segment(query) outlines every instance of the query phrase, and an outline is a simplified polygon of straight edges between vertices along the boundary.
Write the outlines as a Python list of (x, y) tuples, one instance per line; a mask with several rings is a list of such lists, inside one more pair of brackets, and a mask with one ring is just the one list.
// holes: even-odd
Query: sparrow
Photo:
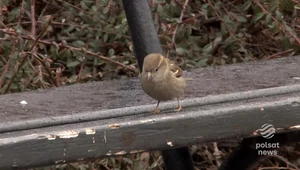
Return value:
[(181, 111), (180, 98), (184, 93), (186, 86), (186, 80), (182, 76), (183, 74), (181, 69), (177, 66), (176, 66), (174, 62), (166, 58), (158, 53), (151, 53), (144, 58), (142, 71), (141, 76), (141, 85), (144, 92), (148, 95), (154, 99), (158, 100), (156, 107), (152, 113), (160, 113), (160, 110), (158, 108), (161, 101), (165, 101), (170, 100), (177, 98), (178, 103), (178, 107), (177, 111)]

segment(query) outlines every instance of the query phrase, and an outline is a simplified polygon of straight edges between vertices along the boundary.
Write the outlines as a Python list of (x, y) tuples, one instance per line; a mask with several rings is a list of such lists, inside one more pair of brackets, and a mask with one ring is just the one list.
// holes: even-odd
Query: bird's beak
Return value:
[(149, 80), (151, 76), (151, 72), (147, 72), (146, 76), (148, 80)]

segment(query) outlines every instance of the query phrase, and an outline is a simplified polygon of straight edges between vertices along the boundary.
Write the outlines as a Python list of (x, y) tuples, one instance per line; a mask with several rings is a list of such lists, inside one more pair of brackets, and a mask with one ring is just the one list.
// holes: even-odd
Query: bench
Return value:
[[(244, 169), (248, 167), (259, 158), (255, 149), (255, 142), (266, 141), (260, 135), (259, 131), (262, 125), (269, 123), (275, 127), (276, 135), (268, 141), (278, 141), (282, 144), (300, 141), (300, 111), (299, 56), (272, 60), (245, 63), (223, 66), (202, 68), (184, 71), (185, 76), (194, 79), (187, 82), (187, 90), (182, 105), (183, 109), (180, 113), (173, 110), (176, 106), (176, 101), (164, 102), (160, 106), (163, 112), (159, 114), (151, 114), (156, 102), (148, 96), (141, 90), (139, 78), (87, 83), (49, 89), (4, 95), (0, 96), (0, 154), (0, 169), (22, 169), (111, 156), (130, 154), (146, 151), (161, 150), (166, 169), (178, 170), (183, 169), (189, 170), (193, 169), (190, 155), (187, 146), (195, 144), (231, 139), (242, 140), (241, 146), (224, 162), (220, 169)], [(150, 10), (146, 0), (133, 1), (129, 0), (123, 0), (124, 7), (135, 49), (136, 56), (141, 69), (144, 55), (151, 52), (162, 52), (152, 21)], [(246, 161), (235, 161), (244, 154), (248, 154)]]
[[(138, 78), (88, 83), (36, 91), (4, 95), (0, 96), (0, 116), (4, 119), (0, 119), (0, 169), (7, 169), (33, 167), (108, 156), (130, 154), (145, 151), (169, 149), (201, 143), (230, 139), (238, 139), (260, 135), (256, 132), (264, 123), (271, 123), (276, 128), (276, 132), (284, 132), (292, 130), (299, 130), (300, 123), (300, 86), (298, 77), (300, 60), (298, 56), (273, 60), (222, 66), (214, 68), (210, 67), (197, 69), (185, 72), (188, 77), (193, 77), (192, 81), (187, 82), (187, 90), (185, 98), (182, 102), (183, 109), (180, 113), (172, 111), (176, 106), (176, 101), (164, 102), (161, 106), (163, 112), (159, 114), (151, 114), (156, 102), (142, 92)], [(28, 104), (20, 104), (24, 101)]]

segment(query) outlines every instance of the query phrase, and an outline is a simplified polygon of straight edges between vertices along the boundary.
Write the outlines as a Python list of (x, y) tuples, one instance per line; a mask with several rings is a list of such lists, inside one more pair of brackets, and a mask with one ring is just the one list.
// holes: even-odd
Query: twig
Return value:
[(92, 15), (86, 11), (82, 9), (67, 2), (63, 0), (56, 0), (59, 2), (65, 3), (70, 6), (88, 15)]
[(300, 4), (300, 2), (296, 0), (291, 0), (292, 2), (298, 5)]
[(20, 9), (20, 15), (18, 19), (18, 26), (21, 26), (22, 19), (22, 15), (23, 15), (25, 10), (24, 9), (25, 0), (22, 0), (22, 1)]
[(36, 69), (34, 65), (32, 63), (29, 57), (27, 57), (27, 61), (28, 65), (32, 68), (32, 70), (36, 71)]
[[(86, 51), (87, 55), (88, 54), (96, 57), (107, 62), (115, 64), (122, 67), (123, 68), (130, 71), (135, 71), (134, 69), (121, 63), (117, 61), (115, 61), (111, 59), (104, 56), (100, 55), (100, 53), (95, 53), (90, 51)], [(6, 30), (8, 29), (0, 29), (0, 31), (1, 31), (10, 35), (19, 36), (22, 38), (29, 40), (30, 40), (41, 43), (48, 45), (54, 45), (52, 42), (36, 39), (34, 39), (31, 37), (20, 35), (17, 34), (17, 33), (9, 31)], [(67, 49), (76, 51), (85, 52), (82, 48), (78, 48), (63, 44), (64, 43), (59, 43), (61, 44), (55, 44), (55, 46), (56, 45), (63, 48), (67, 48)]]
[[(39, 21), (41, 18), (42, 16), (43, 18), (44, 14), (49, 6), (50, 2), (51, 1), (47, 1), (47, 3), (42, 11), (39, 16), (37, 20)], [(53, 22), (52, 21), (52, 23), (53, 23)]]
[[(298, 37), (289, 31), (288, 30), (286, 26), (284, 25), (286, 24), (280, 24), (275, 17), (271, 16), (272, 20), (281, 28), (281, 30), (291, 36), (298, 44), (299, 45), (300, 45), (300, 41)], [(269, 13), (263, 6), (259, 1), (254, 1), (252, 2), (256, 3), (265, 14), (269, 14)]]
[(5, 66), (5, 68), (2, 74), (0, 81), (0, 89), (1, 89), (4, 82), (5, 77), (8, 71), (10, 66), (11, 60), (13, 57), (13, 55), (15, 51), (16, 42), (14, 41), (10, 56), (9, 55), (9, 60), (7, 62)]
[[(7, 62), (3, 55), (0, 55), (0, 61), (4, 64), (2, 65), (6, 65)], [(0, 50), (1, 50), (1, 49), (0, 48)]]
[(189, 0), (185, 0), (184, 5), (182, 7), (181, 13), (179, 18), (179, 22), (176, 26), (173, 32), (172, 33), (172, 39), (171, 46), (174, 46), (175, 42), (175, 39), (178, 28), (180, 23), (182, 23), (183, 16), (185, 12), (187, 4), (188, 4)]
[[(81, 64), (79, 73), (78, 74), (77, 81), (79, 81), (81, 77), (84, 67), (86, 63), (86, 51), (84, 53), (83, 60)], [(86, 48), (85, 46), (86, 50), (88, 48), (88, 43), (86, 43)]]
[(60, 86), (64, 84), (65, 79), (68, 79), (64, 77), (62, 77), (63, 72), (65, 71), (65, 67), (62, 66), (62, 68), (59, 67), (55, 69), (55, 79), (58, 84), (58, 86)]
[[(51, 24), (53, 25), (66, 26), (70, 26), (79, 28), (83, 29), (84, 27), (85, 26), (75, 24), (73, 23), (66, 23), (54, 21), (52, 21)], [(116, 32), (107, 30), (101, 30), (102, 32), (110, 34), (116, 34)], [(4, 26), (11, 27), (16, 25), (19, 23), (10, 23)], [(22, 25), (27, 24), (31, 24), (31, 21), (25, 21), (21, 22)], [(97, 31), (100, 29), (98, 28), (89, 28), (92, 30)], [(126, 38), (130, 38), (130, 36), (126, 35), (122, 35)], [(43, 22), (38, 20), (37, 23), (40, 24)], [(72, 39), (74, 38), (69, 38)]]
[(45, 84), (47, 83), (44, 83), (44, 78), (42, 68), (39, 64), (39, 66), (37, 66), (38, 70), (38, 79), (41, 84), (42, 87), (45, 88), (46, 88)]
[[(7, 93), (9, 90), (12, 83), (20, 69), (23, 65), (27, 59), (28, 55), (28, 54), (26, 55), (25, 53), (25, 57), (24, 55), (23, 59), (17, 68), (17, 70), (16, 70), (8, 83), (8, 84), (4, 92), (5, 93)], [(50, 18), (48, 23), (47, 23), (41, 32), (38, 36), (34, 41), (34, 42), (30, 48), (29, 51), (32, 51), (34, 47), (35, 47), (38, 42), (39, 39), (47, 29), (52, 19), (53, 18)], [(15, 34), (15, 36), (18, 36), (18, 34)]]
[(230, 36), (232, 36), (236, 39), (239, 40), (232, 32), (230, 29), (230, 27), (229, 29), (226, 23), (225, 25), (225, 22), (222, 17), (221, 17), (219, 13), (210, 0), (206, 0), (209, 4), (210, 7), (214, 10), (216, 14), (219, 19), (220, 20), (224, 23), (224, 27), (225, 26), (227, 31), (229, 32)]
[(24, 84), (25, 84), (24, 87), (25, 90), (29, 88), (28, 87), (33, 79), (37, 76), (38, 72), (36, 71), (35, 70), (34, 74), (30, 75), (30, 77), (28, 78), (26, 78), (26, 80)]
[[(36, 39), (36, 25), (35, 10), (35, 0), (32, 0), (31, 3), (31, 33), (34, 39)], [(36, 45), (35, 47), (34, 45), (32, 50), (35, 55), (37, 52), (37, 50)]]
[(217, 142), (213, 142), (214, 153), (212, 154), (214, 155), (217, 167), (220, 167), (221, 163), (220, 164), (221, 152), (218, 148)]
[(279, 155), (272, 155), (271, 157), (277, 158), (278, 159), (286, 163), (287, 165), (288, 166), (294, 168), (296, 170), (300, 170), (299, 168), (294, 165), (285, 158)]
[(289, 49), (284, 51), (278, 52), (276, 53), (265, 58), (265, 59), (269, 59), (274, 58), (283, 54), (288, 53), (294, 51), (294, 49)]
[(50, 79), (53, 85), (54, 84), (57, 88), (58, 86), (58, 85), (56, 81), (51, 72), (51, 69), (46, 65), (44, 61), (39, 58), (38, 55), (37, 55), (32, 52), (25, 52), (23, 53), (27, 55), (28, 54), (29, 54), (34, 56), (37, 61), (38, 59), (38, 61), (45, 69), (49, 75)]

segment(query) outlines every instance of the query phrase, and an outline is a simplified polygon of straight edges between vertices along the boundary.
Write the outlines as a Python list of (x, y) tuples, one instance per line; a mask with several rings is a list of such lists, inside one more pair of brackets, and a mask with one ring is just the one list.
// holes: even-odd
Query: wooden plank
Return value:
[[(267, 61), (193, 70), (185, 74), (194, 79), (188, 82), (189, 89), (187, 93), (187, 99), (182, 102), (184, 107), (182, 112), (173, 112), (171, 108), (175, 106), (176, 102), (163, 103), (161, 107), (169, 110), (164, 110), (162, 114), (154, 115), (150, 113), (156, 103), (141, 91), (138, 79), (90, 83), (46, 90), (0, 96), (0, 115), (7, 118), (0, 120), (0, 169), (22, 168), (95, 158), (105, 156), (139, 152), (143, 150), (156, 150), (173, 148), (205, 142), (234, 138), (250, 137), (263, 123), (270, 123), (274, 125), (279, 133), (293, 129), (298, 130), (300, 122), (300, 85), (297, 77), (300, 70), (298, 57)], [(37, 129), (30, 129), (30, 125), (21, 122), (29, 122), (33, 119)], [(29, 103), (25, 106), (19, 105), (21, 100), (25, 100)], [(51, 119), (55, 120), (45, 127), (41, 127)], [(56, 124), (60, 117), (64, 121)], [(206, 95), (211, 95), (206, 97), (196, 98)], [(73, 118), (71, 122), (66, 118)]]
[(296, 128), (300, 121), (300, 105), (298, 102), (300, 93), (294, 93), (289, 95), (268, 97), (264, 98), (217, 104), (209, 106), (191, 107), (179, 113), (165, 113), (157, 115), (144, 113), (146, 114), (94, 121), (29, 130), (1, 134), (0, 141), (0, 169), (4, 169), (21, 168), (42, 165), (53, 164), (86, 159), (96, 158), (104, 156), (119, 155), (138, 152), (145, 150), (157, 150), (190, 145), (204, 142), (213, 141), (231, 138), (239, 138), (251, 136), (263, 123), (272, 123), (278, 130), (278, 132)]
[[(127, 107), (138, 106), (149, 104), (155, 104), (156, 102), (145, 94), (141, 89), (139, 79), (127, 79), (123, 80), (119, 80), (96, 82), (43, 90), (21, 93), (5, 95), (0, 95), (0, 117), (5, 118), (0, 120), (0, 132), (1, 130), (1, 125), (15, 123), (21, 121), (33, 120), (38, 118), (62, 116), (71, 114), (76, 115), (88, 111), (96, 111)], [(195, 80), (186, 82), (188, 87), (184, 98), (189, 98), (202, 97), (208, 95), (213, 95), (230, 93), (251, 90), (295, 84), (300, 82), (300, 80), (292, 77), (299, 77), (300, 69), (299, 65), (300, 61), (299, 57), (291, 57), (273, 60), (256, 62), (251, 62), (243, 64), (238, 64), (227, 66), (222, 66), (214, 68), (210, 67), (192, 70), (184, 73), (187, 77), (191, 77)], [(19, 103), (24, 100), (28, 103), (25, 107)]]

